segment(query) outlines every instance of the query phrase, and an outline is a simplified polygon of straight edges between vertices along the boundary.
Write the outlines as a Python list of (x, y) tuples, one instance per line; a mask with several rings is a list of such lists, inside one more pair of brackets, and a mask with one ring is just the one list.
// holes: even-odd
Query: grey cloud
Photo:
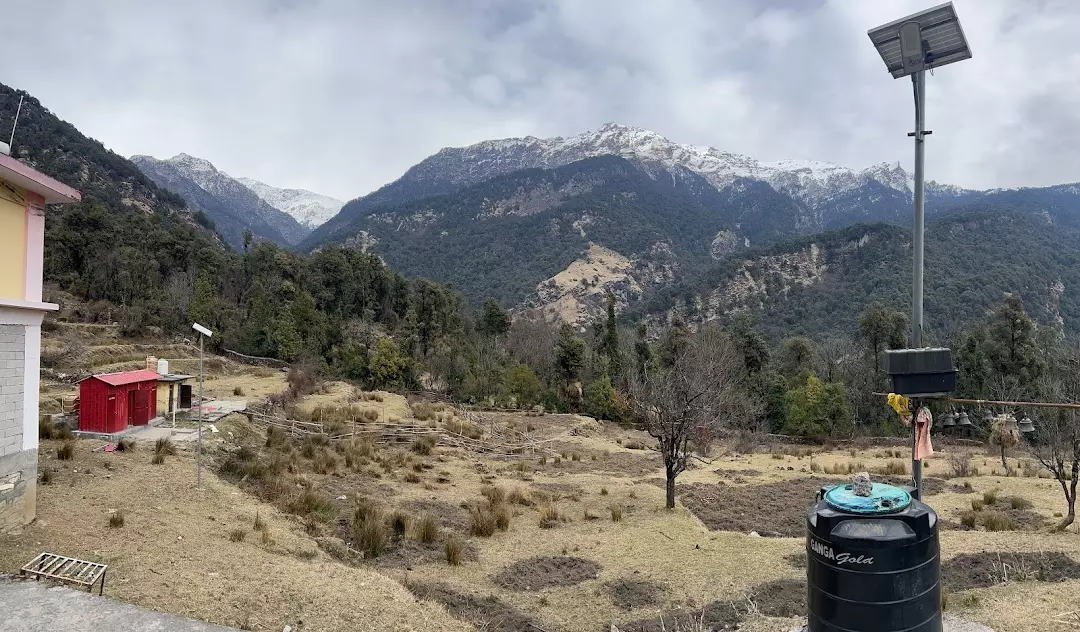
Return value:
[[(911, 84), (889, 78), (865, 34), (868, 28), (933, 4), (929, 1), (862, 2), (839, 0), (758, 2), (754, 0), (545, 0), (261, 1), (8, 0), (4, 16), (21, 24), (41, 25), (7, 34), (9, 48), (25, 54), (0, 58), (0, 81), (28, 90), (55, 112), (120, 153), (168, 156), (181, 152), (202, 156), (229, 172), (351, 199), (380, 186), (439, 148), (503, 136), (574, 134), (612, 120), (649, 128), (679, 141), (710, 145), (764, 159), (813, 158), (859, 167), (883, 161), (911, 164)], [(1080, 26), (1080, 4), (1067, 1), (956, 0), (975, 54), (972, 60), (939, 70), (929, 81), (929, 177), (970, 187), (1036, 186), (1077, 180), (1080, 56), (1074, 34)]]

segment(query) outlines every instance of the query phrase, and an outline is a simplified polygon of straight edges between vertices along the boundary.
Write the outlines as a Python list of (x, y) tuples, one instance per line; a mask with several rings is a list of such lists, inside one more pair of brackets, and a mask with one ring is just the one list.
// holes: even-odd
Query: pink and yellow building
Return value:
[(7, 155), (0, 153), (0, 533), (17, 529), (35, 519), (38, 448), (38, 407), (41, 325), (44, 313), (58, 309), (56, 304), (42, 302), (42, 293), (45, 214), (48, 205), (78, 202), (82, 198), (78, 191), (51, 178)]

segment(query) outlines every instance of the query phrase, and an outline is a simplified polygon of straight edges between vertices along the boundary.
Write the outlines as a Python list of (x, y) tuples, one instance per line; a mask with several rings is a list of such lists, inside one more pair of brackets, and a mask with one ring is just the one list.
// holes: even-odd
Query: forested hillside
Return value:
[[(794, 240), (751, 253), (737, 254), (697, 276), (686, 276), (673, 285), (657, 289), (644, 302), (642, 310), (666, 318), (676, 314), (692, 322), (729, 321), (733, 314), (742, 313), (751, 317), (766, 337), (774, 342), (791, 335), (804, 335), (820, 340), (854, 329), (859, 314), (875, 301), (903, 311), (910, 311), (911, 263), (910, 232), (900, 227), (878, 224), (857, 226)], [(945, 216), (927, 223), (924, 304), (925, 331), (930, 342), (947, 343), (955, 333), (998, 305), (1008, 292), (1021, 296), (1035, 321), (1076, 337), (1080, 332), (1080, 233), (1065, 222), (1052, 221), (1047, 213), (1033, 213), (1029, 210), (998, 210), (980, 207)]]
[(13, 120), (20, 94), (26, 96), (12, 154), (43, 172), (82, 191), (82, 203), (50, 208), (46, 219), (45, 291), (62, 290), (78, 297), (77, 305), (65, 305), (65, 310), (90, 321), (115, 319), (125, 334), (136, 335), (157, 327), (167, 333), (188, 331), (194, 319), (219, 332), (212, 343), (248, 353), (291, 360), (306, 359), (318, 366), (362, 379), (372, 374), (366, 350), (388, 334), (396, 341), (386, 344), (380, 380), (400, 384), (416, 376), (406, 352), (416, 349), (422, 356), (438, 345), (444, 349), (463, 336), (469, 319), (459, 296), (427, 281), (409, 281), (386, 268), (375, 256), (329, 248), (313, 256), (303, 256), (267, 243), (255, 244), (247, 253), (232, 252), (214, 231), (213, 223), (201, 212), (190, 212), (181, 198), (157, 187), (130, 162), (56, 117), (32, 97), (0, 85), (0, 120)]
[(518, 304), (543, 280), (553, 275), (582, 254), (592, 241), (632, 258), (645, 257), (654, 244), (666, 244), (686, 263), (708, 261), (711, 244), (717, 232), (732, 225), (712, 209), (719, 194), (693, 173), (680, 171), (655, 178), (637, 165), (615, 156), (603, 156), (552, 169), (531, 169), (496, 178), (449, 195), (430, 197), (396, 207), (381, 207), (351, 224), (345, 243), (361, 245), (380, 255), (391, 267), (410, 275), (428, 277), (460, 290), (474, 306), (492, 296), (505, 305)]

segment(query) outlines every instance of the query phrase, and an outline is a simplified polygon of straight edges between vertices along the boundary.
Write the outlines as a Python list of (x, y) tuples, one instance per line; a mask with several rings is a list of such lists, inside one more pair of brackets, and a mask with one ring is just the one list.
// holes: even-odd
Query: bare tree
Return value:
[[(1036, 431), (1031, 441), (1031, 451), (1043, 467), (1053, 474), (1063, 490), (1067, 505), (1067, 513), (1059, 528), (1063, 530), (1075, 522), (1078, 479), (1080, 475), (1080, 417), (1075, 410), (1058, 409), (1048, 411), (1035, 421)], [(1040, 391), (1053, 401), (1077, 402), (1080, 397), (1080, 349), (1074, 348), (1060, 355), (1052, 354), (1053, 377), (1045, 376), (1039, 381)]]
[(663, 363), (638, 369), (630, 377), (630, 400), (632, 409), (648, 433), (657, 440), (664, 459), (666, 478), (666, 508), (673, 509), (675, 505), (675, 478), (686, 469), (693, 442), (701, 442), (704, 437), (713, 436), (720, 427), (731, 422), (733, 417), (746, 412), (749, 400), (744, 389), (745, 370), (741, 356), (725, 332), (715, 327), (703, 327)]
[(1067, 514), (1058, 528), (1063, 530), (1075, 521), (1078, 478), (1080, 478), (1080, 417), (1072, 410), (1055, 410), (1038, 419), (1032, 451), (1041, 465), (1053, 474), (1063, 490), (1067, 505)]

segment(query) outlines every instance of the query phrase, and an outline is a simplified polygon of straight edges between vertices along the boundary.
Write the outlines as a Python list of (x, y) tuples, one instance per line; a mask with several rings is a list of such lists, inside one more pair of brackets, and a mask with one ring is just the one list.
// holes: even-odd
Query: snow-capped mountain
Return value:
[(272, 240), (283, 245), (292, 245), (303, 239), (310, 231), (291, 216), (267, 203), (248, 187), (216, 168), (207, 160), (182, 153), (167, 160), (160, 160), (150, 156), (132, 156), (131, 161), (158, 185), (183, 197), (194, 210), (204, 212), (222, 235), (235, 249), (243, 246), (244, 232), (250, 230), (254, 237)]
[[(862, 218), (858, 209), (883, 197), (894, 200), (911, 197), (912, 177), (897, 163), (882, 163), (862, 169), (855, 169), (821, 161), (803, 160), (764, 161), (710, 147), (676, 143), (652, 131), (609, 122), (599, 129), (570, 137), (539, 138), (529, 137), (485, 141), (465, 147), (443, 149), (409, 169), (400, 179), (345, 206), (340, 213), (315, 232), (306, 243), (312, 244), (324, 239), (374, 207), (406, 202), (423, 197), (443, 194), (499, 176), (526, 169), (559, 167), (585, 159), (605, 155), (614, 155), (630, 160), (658, 174), (689, 171), (702, 177), (719, 191), (742, 179), (761, 181), (806, 207), (808, 215), (823, 227), (846, 223), (849, 216), (857, 219), (890, 219), (875, 212)], [(935, 195), (957, 197), (967, 193), (964, 189), (928, 182), (928, 199)], [(840, 205), (839, 217), (832, 217), (832, 206)]]
[(241, 177), (235, 179), (246, 186), (262, 199), (275, 208), (288, 214), (309, 229), (313, 229), (321, 225), (338, 213), (345, 202), (334, 198), (302, 189), (291, 189), (275, 187), (254, 179)]

